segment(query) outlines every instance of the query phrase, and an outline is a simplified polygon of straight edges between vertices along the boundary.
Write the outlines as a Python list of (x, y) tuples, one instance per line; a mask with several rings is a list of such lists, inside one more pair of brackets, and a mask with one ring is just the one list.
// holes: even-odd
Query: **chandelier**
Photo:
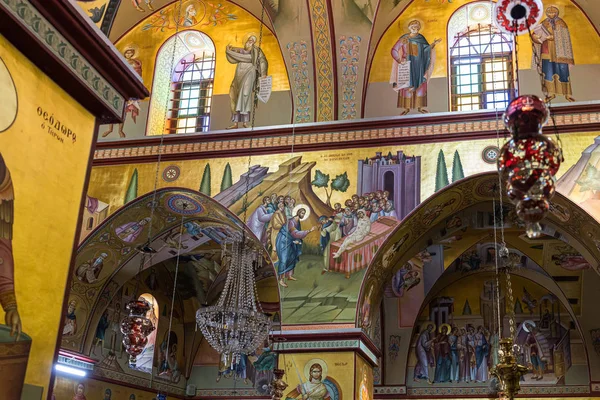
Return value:
[(129, 311), (129, 315), (124, 318), (121, 323), (121, 331), (123, 335), (123, 342), (126, 351), (129, 355), (129, 366), (133, 368), (136, 366), (136, 357), (141, 354), (148, 341), (148, 336), (155, 328), (150, 319), (146, 316), (148, 311), (151, 309), (151, 305), (141, 297), (140, 299), (130, 301), (125, 308)]
[(245, 234), (241, 241), (235, 240), (223, 243), (223, 267), (228, 269), (224, 288), (217, 303), (211, 306), (201, 307), (196, 314), (196, 322), (202, 333), (211, 346), (220, 354), (228, 356), (224, 358), (231, 361), (232, 365), (238, 363), (242, 354), (247, 355), (259, 348), (268, 336), (271, 325), (269, 318), (265, 315), (257, 298), (256, 282), (254, 276), (255, 270), (260, 269), (262, 265), (262, 255), (252, 247), (250, 242), (245, 240)]
[(501, 150), (498, 165), (499, 172), (503, 175), (506, 180), (507, 197), (516, 205), (516, 211), (519, 218), (526, 222), (526, 232), (529, 238), (541, 237), (542, 229), (539, 223), (548, 213), (550, 205), (549, 201), (555, 193), (555, 176), (563, 159), (562, 152), (559, 146), (551, 139), (542, 134), (542, 128), (548, 119), (548, 111), (543, 101), (532, 95), (524, 95), (513, 100), (509, 105), (504, 116), (504, 121), (512, 136), (511, 140), (506, 143)]

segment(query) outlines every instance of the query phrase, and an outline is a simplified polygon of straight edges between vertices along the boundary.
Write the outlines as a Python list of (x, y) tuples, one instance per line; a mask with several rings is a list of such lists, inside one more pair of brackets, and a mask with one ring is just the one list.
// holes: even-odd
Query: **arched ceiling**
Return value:
[[(291, 88), (296, 97), (301, 90), (303, 96), (308, 96), (307, 104), (313, 104), (316, 109), (307, 111), (309, 115), (308, 119), (296, 118), (297, 122), (305, 122), (360, 118), (363, 114), (368, 78), (379, 42), (387, 30), (409, 5), (419, 1), (430, 8), (437, 1), (440, 7), (449, 6), (444, 0), (233, 0), (217, 2), (205, 0), (182, 0), (184, 8), (195, 3), (197, 11), (196, 18), (199, 22), (193, 29), (202, 29), (202, 25), (217, 26), (223, 23), (221, 19), (241, 8), (254, 16), (257, 20), (261, 19), (264, 4), (264, 23), (277, 39), (287, 67)], [(135, 26), (151, 15), (166, 19), (174, 27), (174, 17), (164, 8), (180, 0), (151, 0), (153, 12), (143, 0), (139, 2), (143, 12), (136, 10), (131, 1), (105, 0), (85, 0), (77, 2), (89, 13), (92, 6), (106, 4), (106, 10), (98, 24), (114, 43)], [(600, 29), (600, 2), (593, 0), (570, 0), (587, 15), (598, 32)], [(348, 96), (343, 89), (351, 83), (353, 105), (346, 104), (340, 97)], [(305, 94), (301, 88), (307, 86), (307, 82), (293, 82), (300, 76), (307, 76), (309, 88)], [(305, 69), (299, 66), (302, 61), (307, 61)], [(352, 82), (348, 81), (348, 74), (353, 75)]]
[[(263, 258), (262, 268), (255, 271), (259, 298), (265, 311), (279, 313), (279, 297), (277, 281), (272, 263), (261, 244), (236, 216), (211, 198), (189, 189), (160, 189), (155, 196), (150, 193), (129, 203), (101, 224), (79, 247), (68, 302), (76, 302), (77, 332), (73, 335), (63, 336), (62, 347), (74, 351), (83, 352), (90, 349), (96, 327), (104, 311), (123, 286), (136, 287), (136, 275), (143, 281), (142, 287), (148, 286), (147, 281), (149, 273), (156, 273), (154, 279), (160, 279), (163, 293), (172, 293), (176, 267), (179, 275), (176, 281), (176, 301), (181, 311), (180, 321), (193, 323), (196, 309), (201, 305), (214, 303), (223, 288), (227, 269), (222, 260), (221, 242), (241, 238), (244, 229), (249, 240), (261, 251)], [(155, 253), (143, 258), (137, 248), (148, 241)], [(156, 205), (152, 211), (153, 200)], [(95, 263), (101, 266), (94, 268)]]
[[(387, 283), (391, 281), (392, 275), (409, 260), (432, 244), (442, 242), (451, 235), (456, 235), (461, 226), (455, 227), (454, 234), (449, 227), (456, 216), (465, 215), (475, 224), (480, 222), (476, 212), (477, 206), (492, 209), (493, 205), (498, 205), (497, 197), (498, 177), (495, 172), (476, 175), (460, 181), (446, 188), (423, 203), (408, 216), (388, 238), (371, 263), (365, 275), (359, 299), (357, 325), (369, 329), (374, 326), (372, 313), (363, 317), (364, 310), (368, 310), (373, 305), (380, 304)], [(580, 208), (565, 197), (557, 193), (552, 200), (551, 211), (544, 220), (544, 233), (549, 240), (559, 239), (572, 247), (581, 254), (594, 270), (600, 274), (600, 231), (600, 225)], [(473, 240), (459, 241), (455, 244), (456, 248), (450, 262), (458, 257), (471, 246), (482, 239), (475, 233)], [(507, 242), (524, 252), (532, 252), (517, 244), (527, 239), (518, 234), (515, 239), (507, 235)], [(516, 227), (519, 221), (509, 212), (506, 219)], [(486, 231), (483, 239), (490, 242), (490, 237)], [(511, 204), (508, 199), (504, 198), (505, 205)], [(535, 260), (536, 256), (530, 253), (529, 257)], [(480, 221), (485, 225), (487, 216)]]

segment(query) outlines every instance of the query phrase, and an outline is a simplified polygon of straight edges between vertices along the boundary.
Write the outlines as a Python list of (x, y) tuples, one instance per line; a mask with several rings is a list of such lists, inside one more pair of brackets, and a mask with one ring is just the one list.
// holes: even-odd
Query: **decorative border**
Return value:
[[(487, 397), (489, 394), (489, 388), (486, 386), (478, 387), (460, 387), (456, 388), (444, 387), (407, 388), (407, 396), (413, 396), (483, 396)], [(532, 387), (522, 386), (519, 395), (572, 395), (589, 394), (590, 390), (589, 386), (561, 386), (555, 385), (553, 386), (536, 386)]]
[(317, 91), (317, 121), (329, 121), (334, 120), (335, 109), (335, 102), (334, 93), (335, 89), (334, 62), (332, 55), (332, 44), (327, 3), (325, 0), (308, 0), (312, 21), (311, 25), (313, 38), (314, 59), (316, 71)]
[(339, 45), (341, 73), (341, 81), (340, 85), (341, 91), (341, 119), (356, 119), (358, 115), (356, 95), (358, 80), (359, 61), (361, 38), (360, 36), (348, 36), (342, 35), (339, 39)]
[(155, 379), (151, 382), (150, 379), (143, 378), (123, 373), (102, 368), (96, 367), (91, 378), (104, 378), (114, 382), (127, 383), (148, 390), (156, 389), (157, 390), (166, 392), (173, 395), (185, 396), (185, 390), (181, 388), (162, 383)]
[(592, 382), (591, 385), (591, 391), (594, 392), (600, 392), (600, 382)]
[(196, 389), (196, 396), (209, 398), (216, 397), (229, 397), (240, 398), (240, 396), (244, 396), (244, 398), (269, 399), (270, 397), (261, 396), (257, 395), (256, 389)]
[(328, 340), (306, 341), (300, 341), (274, 342), (274, 351), (281, 352), (296, 352), (300, 351), (304, 352), (309, 351), (315, 351), (358, 350), (375, 365), (377, 365), (377, 357), (360, 339), (349, 339), (347, 340)]
[[(338, 148), (372, 147), (424, 143), (430, 143), (435, 134), (437, 141), (451, 141), (496, 138), (498, 128), (503, 131), (503, 125), (490, 114), (474, 113), (459, 113), (457, 115), (434, 117), (399, 117), (384, 119), (373, 119), (354, 122), (340, 122), (325, 125), (313, 123), (295, 127), (293, 133), (291, 126), (281, 126), (254, 130), (251, 147), (250, 140), (241, 130), (233, 134), (226, 132), (217, 132), (201, 135), (170, 135), (164, 138), (162, 150), (162, 160), (177, 160), (218, 157), (247, 156), (250, 148), (253, 154), (266, 154), (289, 151), (291, 145), (297, 151), (332, 150), (332, 145)], [(159, 154), (160, 138), (144, 138), (146, 139), (98, 142), (94, 156), (94, 165), (145, 162), (155, 162)], [(600, 113), (597, 104), (588, 111), (580, 112), (563, 109), (564, 113), (556, 115), (555, 119), (559, 133), (586, 132), (600, 130)], [(553, 129), (547, 127), (550, 135)]]
[(311, 121), (312, 115), (310, 101), (310, 81), (308, 69), (308, 45), (303, 39), (298, 42), (289, 42), (286, 47), (289, 53), (291, 68), (291, 81), (293, 85), (295, 116), (295, 123), (306, 123)]
[(407, 391), (407, 390), (406, 386), (374, 386), (374, 394), (377, 395), (406, 395)]
[(95, 68), (90, 65), (87, 61), (55, 28), (46, 18), (42, 16), (32, 4), (27, 0), (0, 0), (0, 5), (4, 8), (17, 19), (21, 21), (26, 28), (49, 50), (90, 89), (95, 92), (100, 100), (118, 115), (122, 114), (124, 102), (124, 98), (109, 84)]

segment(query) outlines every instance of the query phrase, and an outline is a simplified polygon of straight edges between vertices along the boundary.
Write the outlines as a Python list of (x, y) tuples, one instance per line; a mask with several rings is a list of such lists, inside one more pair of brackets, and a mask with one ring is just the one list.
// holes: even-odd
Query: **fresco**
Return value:
[(77, 4), (87, 13), (90, 19), (96, 26), (101, 27), (101, 23), (103, 18), (104, 18), (106, 9), (109, 4), (109, 0), (77, 0)]
[[(254, 32), (257, 36), (260, 29), (260, 21), (255, 18), (242, 8), (228, 1), (212, 2), (201, 0), (184, 1), (182, 14), (184, 30), (193, 28), (209, 36), (213, 42), (218, 55), (224, 56), (228, 45), (244, 47), (244, 37), (247, 33)], [(144, 68), (142, 76), (144, 82), (147, 87), (152, 87), (156, 57), (160, 48), (175, 32), (175, 19), (179, 14), (178, 3), (174, 3), (149, 15), (115, 42), (115, 46), (122, 52), (133, 43), (140, 48), (138, 57)], [(289, 86), (286, 69), (278, 43), (272, 32), (264, 27), (261, 49), (269, 60), (269, 66), (273, 73), (273, 91), (289, 90)], [(217, 73), (221, 76), (232, 77), (227, 79), (215, 80), (214, 95), (229, 94), (231, 79), (235, 73), (236, 65), (226, 62), (225, 57), (219, 57), (216, 66)]]
[[(426, 385), (454, 386), (488, 384), (491, 370), (498, 362), (497, 354), (498, 342), (498, 320), (502, 321), (500, 331), (506, 334), (508, 329), (508, 317), (511, 305), (507, 299), (504, 278), (500, 282), (500, 317), (495, 310), (497, 286), (494, 273), (481, 272), (461, 279), (459, 285), (453, 284), (431, 294), (417, 322), (418, 330), (413, 340), (407, 375), (407, 385), (416, 387)], [(512, 276), (513, 289), (519, 298), (514, 305), (516, 328), (516, 343), (522, 346), (521, 363), (527, 366), (528, 371), (521, 381), (521, 385), (549, 385), (588, 384), (587, 359), (579, 354), (577, 347), (581, 337), (566, 307), (555, 294), (539, 284), (519, 276)]]
[[(55, 353), (57, 334), (56, 329), (60, 324), (64, 293), (61, 289), (67, 280), (78, 221), (88, 160), (94, 129), (94, 118), (32, 64), (7, 41), (0, 36), (0, 85), (6, 104), (0, 112), (0, 302), (0, 360), (0, 397), (4, 399), (19, 399), (23, 382), (47, 391)], [(44, 253), (44, 263), (31, 257), (31, 250), (34, 246)], [(40, 319), (40, 298), (50, 303), (44, 305), (44, 317)], [(30, 157), (23, 157), (24, 142)], [(47, 196), (41, 203), (39, 198)]]
[(77, 380), (62, 376), (57, 376), (54, 386), (53, 393), (53, 400), (122, 400), (160, 400), (157, 396), (157, 394), (114, 384), (93, 379), (85, 379)]
[[(435, 78), (447, 76), (447, 46), (451, 43), (447, 41), (446, 23), (450, 18), (465, 2), (448, 2), (442, 5), (437, 1), (413, 1), (390, 26), (381, 39), (374, 56), (372, 64), (377, 67), (370, 70), (369, 82), (388, 82), (393, 61), (390, 51), (394, 45), (409, 29), (409, 24), (413, 21), (419, 21), (421, 28), (420, 34), (427, 38), (442, 38), (442, 43), (436, 47), (437, 58), (435, 66), (431, 72), (431, 77)], [(561, 47), (561, 63), (547, 59), (542, 67), (550, 73), (552, 68), (560, 69), (562, 75), (557, 85), (552, 81), (547, 84), (548, 89), (555, 88), (553, 94), (565, 94), (569, 95), (567, 85), (560, 84), (570, 75), (562, 65), (573, 64), (574, 54), (577, 64), (596, 64), (600, 62), (597, 54), (592, 54), (587, 50), (593, 41), (595, 46), (600, 45), (600, 38), (579, 8), (569, 0), (552, 0), (543, 2), (545, 8), (553, 6), (559, 10), (555, 18), (546, 15), (545, 25), (551, 24), (553, 18), (559, 22), (559, 31), (562, 39), (568, 40), (569, 46)], [(519, 68), (528, 69), (532, 68), (532, 44), (530, 39), (522, 35), (518, 38), (519, 50)], [(538, 45), (534, 47), (541, 49), (541, 45), (548, 36), (541, 35), (538, 39), (534, 38)], [(576, 27), (576, 30), (570, 33), (568, 27)], [(546, 46), (548, 52), (551, 47)]]
[(286, 380), (289, 385), (284, 399), (300, 399), (307, 398), (340, 400), (354, 398), (354, 353), (310, 353), (279, 355), (279, 365), (284, 365)]
[[(246, 187), (245, 177), (249, 175), (249, 205), (246, 215), (248, 225), (265, 246), (279, 271), (280, 290), (283, 300), (283, 322), (288, 323), (350, 322), (355, 320), (356, 300), (365, 269), (389, 233), (422, 201), (451, 183), (478, 172), (495, 170), (492, 157), (498, 153), (488, 150), (498, 143), (494, 140), (421, 145), (298, 153), (292, 158), (284, 154), (253, 157), (247, 170), (248, 160), (243, 158), (181, 161), (163, 166), (160, 172), (159, 186), (178, 186), (198, 189), (218, 201), (239, 217), (244, 215), (242, 204)], [(129, 200), (152, 190), (156, 168), (154, 163), (121, 166), (95, 167), (92, 172), (89, 196), (109, 205), (109, 214)], [(422, 267), (430, 258), (424, 252), (399, 273), (388, 294), (417, 307), (424, 298)], [(560, 172), (566, 171), (576, 161), (585, 147), (596, 134), (562, 135), (566, 160)], [(463, 227), (449, 224), (447, 240), (455, 240)], [(416, 315), (404, 314), (409, 327)], [(439, 210), (431, 210), (428, 220), (434, 219)], [(298, 214), (301, 208), (305, 210), (302, 219)], [(292, 217), (293, 224), (285, 224)]]
[(355, 386), (356, 394), (355, 398), (358, 400), (373, 400), (373, 385), (374, 381), (373, 374), (373, 370), (371, 366), (360, 356), (356, 354), (356, 363), (355, 367), (356, 371), (355, 376)]

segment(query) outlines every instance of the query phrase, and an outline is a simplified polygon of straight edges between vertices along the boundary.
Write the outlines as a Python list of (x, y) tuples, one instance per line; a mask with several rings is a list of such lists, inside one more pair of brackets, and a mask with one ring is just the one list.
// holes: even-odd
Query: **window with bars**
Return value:
[(477, 25), (477, 26), (457, 35), (449, 50), (450, 58), (450, 77), (451, 111), (466, 111), (484, 109), (506, 108), (511, 100), (515, 98), (517, 91), (515, 87), (513, 68), (513, 38), (502, 34), (493, 26), (487, 26)]
[(168, 112), (169, 117), (166, 131), (171, 134), (184, 133), (206, 132), (209, 130), (215, 67), (215, 54), (203, 52), (200, 56), (193, 53), (193, 57), (185, 57), (179, 62), (175, 71), (175, 78), (171, 85), (171, 106)]

